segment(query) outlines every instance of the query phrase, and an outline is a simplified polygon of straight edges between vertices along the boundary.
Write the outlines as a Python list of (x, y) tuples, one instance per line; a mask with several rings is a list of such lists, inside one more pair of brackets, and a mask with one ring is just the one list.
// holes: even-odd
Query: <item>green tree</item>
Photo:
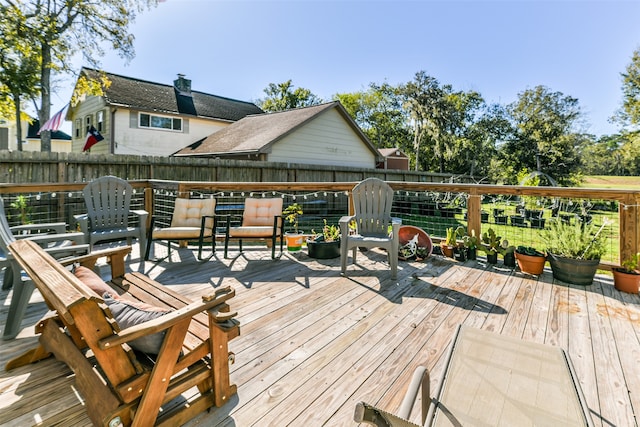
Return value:
[(528, 89), (518, 95), (518, 100), (507, 106), (515, 131), (515, 137), (503, 145), (501, 151), (504, 160), (517, 171), (525, 169), (547, 173), (559, 182), (571, 180), (571, 173), (578, 172), (579, 162), (579, 149), (584, 137), (576, 133), (576, 127), (581, 116), (581, 111), (577, 99), (564, 95), (560, 92), (554, 92), (543, 86), (538, 86), (533, 89)]
[[(21, 17), (20, 27), (37, 46), (41, 59), (39, 73), (41, 99), (38, 114), (41, 123), (45, 123), (50, 117), (52, 72), (66, 73), (71, 72), (68, 59), (77, 53), (81, 53), (87, 62), (94, 66), (98, 65), (97, 59), (105, 54), (103, 46), (106, 43), (123, 58), (130, 60), (135, 54), (133, 46), (134, 36), (128, 32), (129, 25), (134, 21), (137, 13), (157, 4), (157, 0), (103, 0), (99, 2), (91, 0), (3, 0), (3, 12)], [(51, 151), (50, 131), (46, 131), (41, 134), (41, 151)]]
[(403, 99), (398, 92), (398, 88), (385, 83), (381, 85), (370, 83), (368, 91), (338, 94), (333, 95), (334, 100), (340, 101), (350, 115), (375, 146), (379, 148), (399, 148), (405, 151), (411, 149), (411, 131), (408, 125), (407, 115), (402, 106)]
[(278, 84), (271, 83), (264, 90), (267, 97), (258, 101), (262, 109), (267, 112), (272, 112), (281, 111), (320, 104), (323, 101), (308, 89), (302, 88), (296, 88), (295, 91), (291, 80)]
[(622, 108), (618, 113), (617, 119), (623, 123), (635, 126), (640, 125), (640, 47), (633, 52), (631, 61), (626, 68), (626, 72), (622, 73), (623, 81), (622, 85), (623, 99)]
[(0, 83), (0, 98), (3, 105), (2, 117), (9, 119), (13, 118), (16, 122), (17, 136), (17, 151), (22, 151), (22, 142), (23, 138), (21, 120), (27, 117), (22, 110), (23, 102), (36, 97), (39, 93), (38, 71), (40, 66), (40, 56), (33, 39), (29, 33), (24, 31), (21, 25), (23, 19), (18, 10), (10, 9), (3, 5), (0, 8), (0, 32), (3, 36), (0, 40)]

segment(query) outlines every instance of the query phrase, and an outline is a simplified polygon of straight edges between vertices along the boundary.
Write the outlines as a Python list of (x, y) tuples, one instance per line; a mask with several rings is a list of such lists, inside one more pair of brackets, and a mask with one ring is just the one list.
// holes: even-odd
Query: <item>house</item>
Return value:
[(184, 157), (189, 156), (310, 164), (372, 168), (381, 160), (379, 152), (357, 125), (342, 105), (338, 101), (308, 107), (265, 114), (249, 115), (221, 130), (176, 152), (174, 156)]
[(409, 170), (409, 157), (403, 152), (397, 148), (380, 148), (379, 151), (383, 159), (383, 160), (376, 165), (376, 168), (383, 169)]
[[(71, 152), (72, 144), (72, 137), (66, 133), (60, 130), (51, 132), (51, 152)], [(28, 130), (25, 143), (23, 145), (23, 151), (41, 151), (40, 140), (40, 136), (38, 132), (40, 128), (40, 122), (36, 120), (28, 125)]]
[[(37, 120), (21, 120), (22, 134), (23, 139), (22, 146), (22, 151), (41, 151), (40, 138), (38, 134), (40, 127), (40, 122)], [(18, 151), (17, 136), (17, 128), (14, 120), (0, 119), (0, 150)], [(58, 130), (51, 133), (51, 152), (71, 152), (71, 136), (62, 131)]]
[(104, 90), (104, 96), (86, 96), (76, 105), (69, 108), (66, 119), (72, 121), (72, 150), (77, 153), (83, 150), (88, 131), (93, 125), (105, 139), (90, 148), (90, 153), (105, 154), (121, 154), (166, 156), (173, 153), (177, 150), (220, 130), (248, 115), (264, 113), (256, 104), (192, 90), (190, 80), (179, 74), (172, 86), (99, 71), (84, 67), (81, 73), (95, 80), (104, 75), (110, 82), (110, 86)]

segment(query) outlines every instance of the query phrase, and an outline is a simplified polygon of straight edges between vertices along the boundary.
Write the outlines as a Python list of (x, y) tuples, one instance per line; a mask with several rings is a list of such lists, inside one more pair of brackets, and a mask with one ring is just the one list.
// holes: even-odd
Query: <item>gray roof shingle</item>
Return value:
[[(123, 106), (134, 109), (164, 113), (187, 115), (205, 118), (211, 118), (229, 121), (237, 121), (250, 114), (262, 114), (263, 112), (259, 107), (252, 103), (195, 91), (191, 92), (191, 97), (180, 95), (172, 85), (161, 84), (105, 72), (105, 74), (111, 82), (110, 86), (105, 92), (104, 98), (107, 104)], [(99, 71), (84, 67), (82, 72), (92, 78), (97, 78), (101, 75)]]

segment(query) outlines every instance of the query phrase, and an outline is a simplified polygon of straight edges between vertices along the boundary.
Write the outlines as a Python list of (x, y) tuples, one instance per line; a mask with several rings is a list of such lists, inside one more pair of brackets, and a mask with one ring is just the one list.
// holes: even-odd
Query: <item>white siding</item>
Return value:
[[(229, 125), (228, 123), (219, 121), (194, 118), (183, 119), (183, 132), (146, 128), (130, 127), (130, 110), (119, 109), (115, 115), (115, 154), (149, 155), (156, 156), (167, 156)], [(188, 120), (188, 124), (184, 120)]]
[(268, 160), (274, 162), (283, 162), (371, 168), (375, 167), (375, 156), (357, 134), (336, 110), (332, 109), (323, 114), (274, 144), (271, 152), (268, 156)]

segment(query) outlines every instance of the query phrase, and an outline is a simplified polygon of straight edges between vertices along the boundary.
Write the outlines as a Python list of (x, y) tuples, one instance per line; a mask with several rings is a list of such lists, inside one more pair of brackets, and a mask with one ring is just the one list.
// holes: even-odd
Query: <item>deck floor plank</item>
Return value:
[[(227, 259), (214, 258), (204, 263), (196, 262), (192, 248), (173, 249), (171, 261), (140, 265), (135, 252), (129, 265), (133, 271), (145, 271), (154, 279), (193, 300), (229, 284), (237, 290), (230, 304), (241, 323), (241, 336), (230, 342), (230, 350), (236, 354), (236, 363), (231, 366), (231, 381), (238, 385), (238, 393), (225, 406), (199, 415), (187, 426), (351, 426), (355, 403), (364, 400), (395, 412), (414, 368), (421, 364), (430, 368), (432, 392), (436, 391), (442, 378), (446, 355), (458, 323), (528, 340), (561, 346), (570, 354), (597, 426), (633, 426), (640, 407), (640, 301), (639, 295), (622, 294), (613, 288), (611, 278), (603, 276), (589, 287), (571, 286), (553, 279), (549, 268), (539, 277), (528, 276), (502, 266), (488, 266), (483, 260), (460, 263), (435, 255), (422, 262), (400, 262), (397, 281), (391, 280), (384, 251), (372, 250), (358, 254), (357, 264), (349, 265), (346, 276), (340, 276), (339, 260), (313, 260), (304, 253), (282, 255), (280, 259), (270, 260), (270, 250), (249, 246), (244, 254)], [(90, 423), (78, 396), (70, 370), (52, 358), (0, 375), (0, 424), (9, 426), (42, 425), (84, 426)], [(0, 342), (0, 364), (34, 345), (33, 326), (48, 309), (36, 290), (27, 311), (18, 339)], [(12, 292), (1, 291), (0, 322), (3, 326)], [(156, 245), (157, 256), (163, 256), (164, 247)], [(419, 421), (417, 409), (411, 419)]]

